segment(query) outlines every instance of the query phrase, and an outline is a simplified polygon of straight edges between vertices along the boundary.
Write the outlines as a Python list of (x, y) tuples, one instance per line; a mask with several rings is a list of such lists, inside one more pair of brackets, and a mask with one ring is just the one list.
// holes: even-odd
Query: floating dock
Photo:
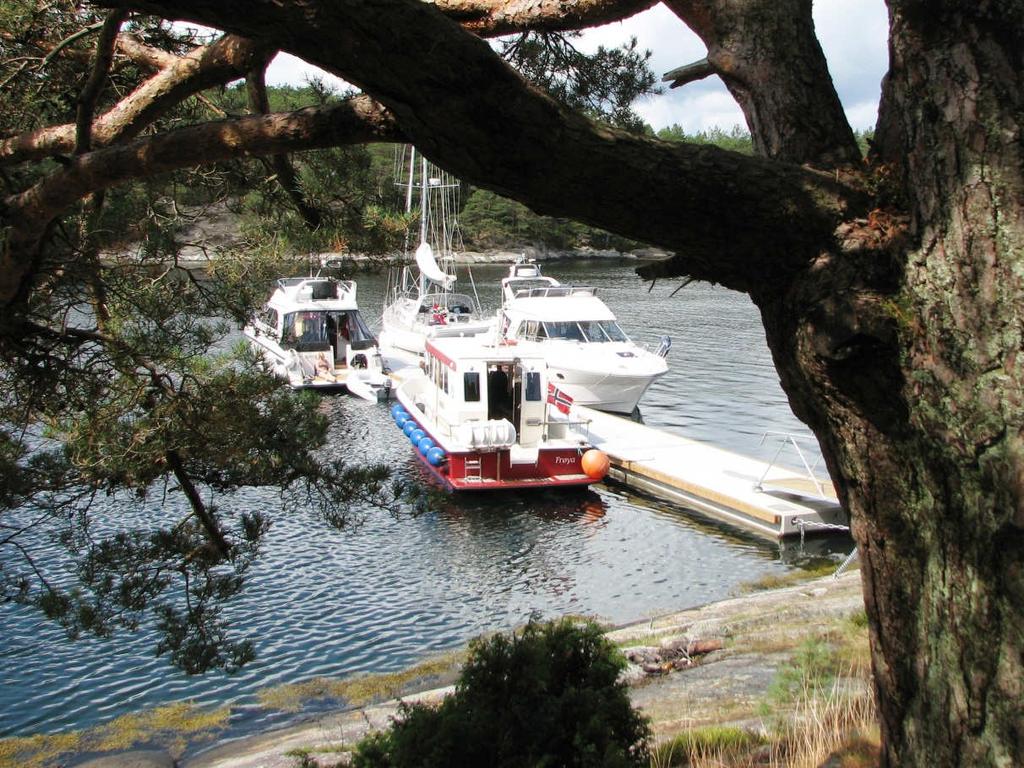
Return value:
[(574, 410), (576, 416), (590, 423), (590, 440), (608, 455), (611, 463), (609, 478), (622, 485), (681, 504), (715, 518), (773, 538), (780, 538), (840, 529), (847, 525), (847, 518), (838, 502), (831, 482), (717, 448), (624, 418), (577, 405)]

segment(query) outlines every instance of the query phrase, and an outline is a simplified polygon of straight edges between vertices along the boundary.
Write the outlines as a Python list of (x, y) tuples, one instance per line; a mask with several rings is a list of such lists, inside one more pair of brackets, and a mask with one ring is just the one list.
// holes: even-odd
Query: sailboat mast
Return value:
[(405, 210), (407, 214), (411, 212), (415, 171), (416, 155), (414, 146), (410, 145), (410, 154), (409, 177), (406, 187), (406, 191)]
[[(427, 159), (421, 155), (421, 208), (420, 231), (420, 244), (427, 242), (428, 220), (430, 212), (429, 209), (429, 190), (428, 168)], [(427, 289), (427, 281), (425, 276), (421, 272), (420, 277), (420, 295), (425, 294)]]
[(427, 242), (427, 235), (429, 211), (429, 189), (428, 166), (426, 158), (421, 156), (421, 210), (420, 233), (420, 242)]

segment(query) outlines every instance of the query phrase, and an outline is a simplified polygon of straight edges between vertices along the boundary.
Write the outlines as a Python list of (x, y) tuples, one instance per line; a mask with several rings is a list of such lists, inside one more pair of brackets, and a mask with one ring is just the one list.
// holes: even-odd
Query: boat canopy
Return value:
[(552, 300), (550, 295), (539, 297), (521, 297), (506, 305), (504, 312), (515, 322), (520, 319), (533, 319), (547, 322), (558, 321), (587, 320), (616, 321), (615, 316), (605, 303), (595, 296), (586, 294), (572, 294)]

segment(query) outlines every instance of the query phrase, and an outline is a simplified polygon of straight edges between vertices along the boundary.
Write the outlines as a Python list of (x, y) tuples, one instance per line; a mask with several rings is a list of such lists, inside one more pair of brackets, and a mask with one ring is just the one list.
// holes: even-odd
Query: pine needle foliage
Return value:
[(493, 766), (503, 768), (533, 768), (537, 766), (618, 767), (646, 765), (649, 759), (647, 744), (649, 733), (645, 719), (631, 706), (626, 687), (618, 678), (626, 662), (595, 624), (562, 620), (546, 624), (531, 622), (519, 632), (474, 640), (454, 693), (435, 708), (424, 705), (405, 705), (391, 730), (371, 737), (358, 745), (353, 764), (360, 768), (404, 768), (408, 766)]

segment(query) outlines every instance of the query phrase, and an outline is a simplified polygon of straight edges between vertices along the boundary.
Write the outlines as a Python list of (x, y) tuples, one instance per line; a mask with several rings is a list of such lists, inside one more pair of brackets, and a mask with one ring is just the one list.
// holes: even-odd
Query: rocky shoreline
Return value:
[[(863, 610), (860, 574), (854, 571), (837, 578), (827, 576), (800, 584), (737, 597), (611, 630), (606, 636), (621, 648), (630, 662), (625, 674), (634, 704), (650, 718), (654, 739), (663, 741), (686, 729), (712, 724), (735, 726), (755, 730), (761, 727), (758, 711), (779, 669), (788, 662), (801, 643), (833, 634)], [(385, 728), (397, 711), (399, 699), (378, 704), (326, 714), (286, 728), (209, 746), (176, 762), (170, 753), (158, 751), (133, 752), (97, 758), (79, 765), (94, 768), (295, 768), (302, 756), (310, 765), (329, 766), (346, 765), (348, 750), (368, 732)], [(451, 690), (450, 686), (414, 692), (401, 698), (406, 701), (438, 701)]]

